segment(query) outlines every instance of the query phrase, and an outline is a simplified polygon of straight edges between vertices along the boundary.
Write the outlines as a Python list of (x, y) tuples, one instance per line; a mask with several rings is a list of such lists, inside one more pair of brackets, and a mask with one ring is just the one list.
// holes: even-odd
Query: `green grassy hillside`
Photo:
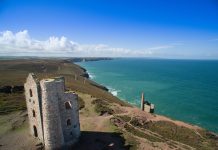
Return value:
[[(87, 78), (83, 77), (85, 73), (85, 70), (79, 66), (70, 62), (66, 60), (55, 60), (49, 59), (45, 60), (45, 59), (41, 60), (37, 59), (25, 60), (0, 60), (0, 87), (5, 86), (19, 86), (24, 84), (27, 76), (31, 72), (36, 74), (39, 79), (55, 77), (60, 76), (64, 76), (66, 81), (66, 88), (71, 90), (80, 92), (87, 93), (94, 96), (94, 97), (101, 98), (105, 99), (111, 102), (115, 102), (124, 105), (128, 105), (103, 89), (99, 88), (101, 86), (94, 82), (87, 79)], [(0, 93), (0, 114), (2, 114), (18, 110), (25, 110), (25, 102), (23, 93), (16, 93), (10, 94)]]
[[(102, 86), (84, 77), (87, 76), (85, 69), (75, 64), (71, 63), (71, 60), (57, 59), (21, 59), (17, 60), (0, 60), (0, 88), (17, 86), (23, 86), (27, 77), (30, 72), (35, 73), (39, 79), (61, 76), (65, 77), (66, 89), (76, 91), (79, 96), (80, 112), (80, 117), (81, 137), (79, 143), (73, 148), (78, 150), (85, 149), (137, 149), (141, 150), (148, 149), (191, 149), (214, 150), (218, 149), (218, 136), (206, 130), (183, 123), (161, 116), (144, 112), (139, 109), (128, 104), (115, 97)], [(26, 112), (26, 104), (23, 91), (2, 92), (0, 89), (0, 149), (40, 149), (42, 145), (29, 135), (28, 124), (28, 115)]]

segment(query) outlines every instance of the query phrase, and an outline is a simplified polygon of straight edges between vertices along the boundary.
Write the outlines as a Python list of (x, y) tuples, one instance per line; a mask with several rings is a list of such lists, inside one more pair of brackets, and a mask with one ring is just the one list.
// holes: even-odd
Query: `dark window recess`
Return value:
[(70, 101), (66, 102), (65, 103), (65, 108), (67, 109), (71, 109), (72, 107), (71, 103), (70, 102)]
[(35, 104), (35, 101), (33, 101), (33, 104)]
[(37, 129), (35, 125), (33, 127), (34, 132), (34, 136), (37, 137), (38, 137)]
[(30, 97), (32, 97), (33, 96), (32, 91), (30, 88), (29, 91)]
[(71, 124), (71, 120), (69, 118), (67, 121), (67, 126), (70, 126)]
[(36, 111), (32, 110), (33, 116), (34, 118), (36, 116), (35, 112)]

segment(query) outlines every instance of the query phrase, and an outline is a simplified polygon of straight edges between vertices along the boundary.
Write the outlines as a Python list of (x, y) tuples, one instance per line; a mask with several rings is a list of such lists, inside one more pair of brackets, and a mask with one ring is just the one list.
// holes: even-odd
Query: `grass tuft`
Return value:
[(110, 108), (109, 104), (105, 100), (99, 99), (95, 99), (97, 100), (92, 101), (92, 105), (93, 104), (96, 106), (94, 108), (96, 112), (100, 115), (108, 114), (111, 115), (114, 113), (114, 110)]

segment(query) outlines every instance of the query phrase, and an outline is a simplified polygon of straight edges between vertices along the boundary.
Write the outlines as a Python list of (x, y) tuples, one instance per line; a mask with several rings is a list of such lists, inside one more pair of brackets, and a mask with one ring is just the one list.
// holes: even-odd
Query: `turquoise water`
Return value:
[(155, 112), (158, 114), (165, 115), (171, 118), (191, 123), (200, 126), (218, 133), (218, 61), (200, 60), (181, 60), (135, 59), (116, 59), (112, 60), (91, 62), (85, 62), (77, 63), (87, 69), (90, 74), (92, 79), (97, 82), (108, 87), (113, 94), (123, 100), (127, 101), (132, 104), (139, 106), (141, 92), (144, 91), (145, 97), (146, 99), (155, 104)]

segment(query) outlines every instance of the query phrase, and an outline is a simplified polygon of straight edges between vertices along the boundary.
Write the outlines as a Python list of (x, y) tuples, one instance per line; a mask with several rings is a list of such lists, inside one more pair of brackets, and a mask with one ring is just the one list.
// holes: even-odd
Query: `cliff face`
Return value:
[(89, 78), (89, 74), (87, 72), (83, 72), (85, 73), (81, 74), (82, 77)]
[(111, 60), (114, 58), (104, 57), (86, 57), (82, 58), (73, 58), (67, 59), (68, 61), (73, 62), (79, 62), (92, 61), (96, 61), (107, 60)]
[[(81, 132), (81, 137), (78, 145), (73, 149), (135, 149), (186, 149), (216, 149), (218, 146), (218, 139), (217, 135), (195, 126), (189, 125), (183, 122), (175, 121), (165, 117), (154, 114), (154, 115), (141, 111), (137, 108), (130, 105), (124, 102), (98, 86), (96, 86), (94, 82), (81, 76), (79, 76), (85, 72), (79, 66), (63, 60), (39, 60), (35, 61), (25, 60), (12, 60), (8, 61), (0, 61), (0, 65), (4, 66), (4, 70), (0, 70), (0, 85), (20, 85), (25, 82), (27, 74), (31, 71), (35, 71), (40, 79), (57, 76), (65, 76), (66, 89), (76, 91), (79, 97), (80, 102), (83, 106), (79, 112)], [(4, 116), (0, 115), (0, 129), (5, 131), (0, 133), (0, 149), (33, 149), (40, 143), (34, 143), (35, 141), (28, 136), (28, 128), (23, 113), (8, 108), (18, 107), (20, 111), (21, 105), (25, 104), (23, 93), (12, 93), (8, 94), (4, 93), (0, 93), (0, 112), (4, 112), (5, 115), (7, 110), (11, 113)], [(20, 125), (13, 129), (12, 130), (13, 125), (10, 123)], [(31, 67), (39, 65), (45, 68), (35, 67), (36, 70)], [(13, 66), (14, 70), (9, 69)], [(13, 120), (10, 122), (6, 121), (8, 120)], [(16, 75), (14, 72), (15, 69)]]

